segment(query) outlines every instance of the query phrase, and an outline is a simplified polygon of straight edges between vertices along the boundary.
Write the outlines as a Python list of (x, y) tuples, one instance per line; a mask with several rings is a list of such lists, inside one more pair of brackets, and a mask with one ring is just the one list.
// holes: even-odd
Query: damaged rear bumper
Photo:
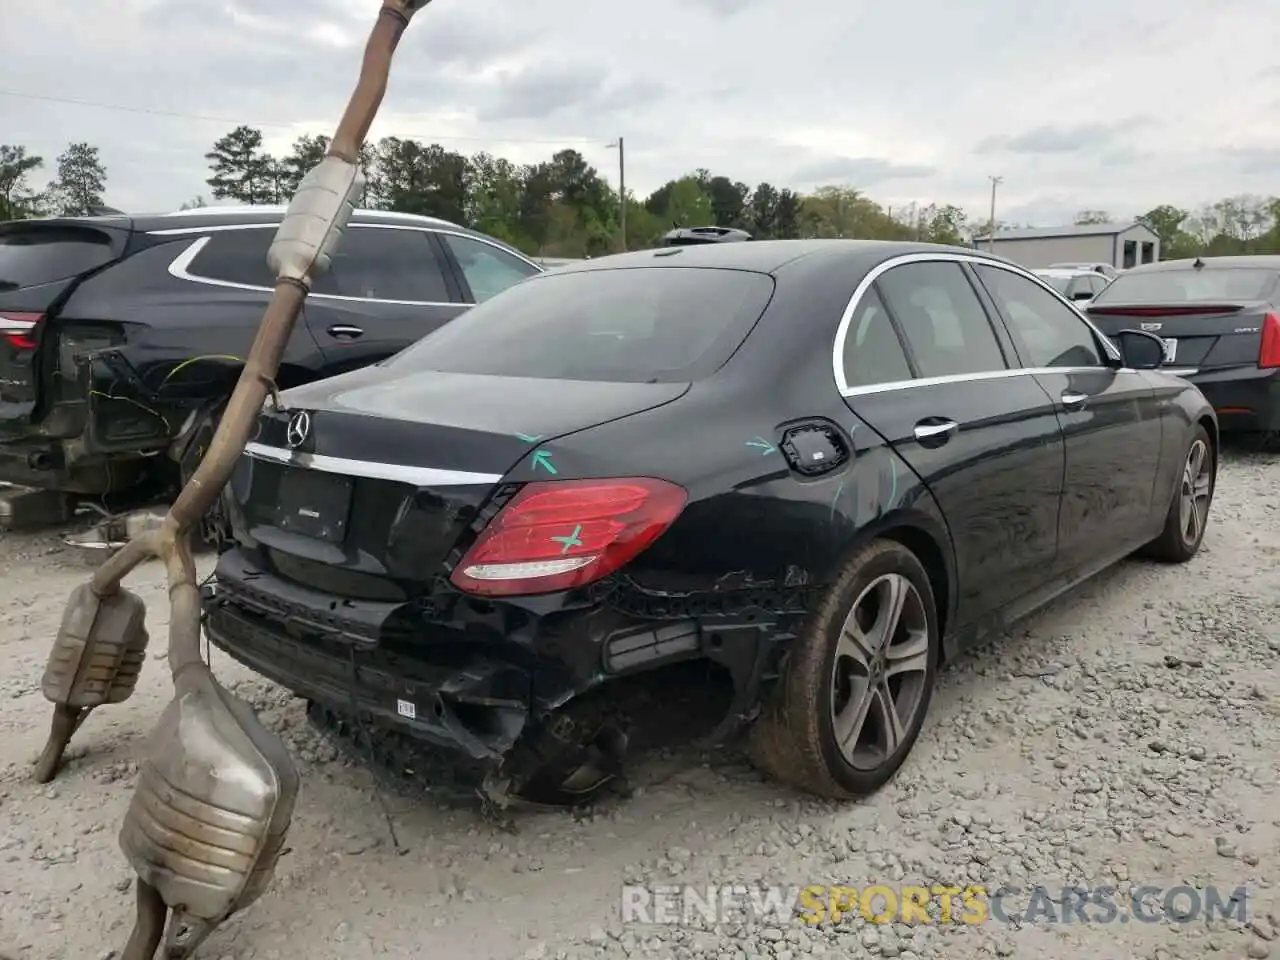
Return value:
[(736, 725), (754, 703), (770, 651), (781, 634), (757, 616), (650, 620), (602, 606), (540, 618), (529, 614), (521, 625), (489, 609), (469, 615), (465, 601), (449, 618), (432, 622), (415, 613), (413, 603), (361, 601), (337, 597), (285, 579), (238, 546), (220, 556), (215, 579), (204, 593), (205, 630), (211, 644), (259, 674), (336, 713), (368, 716), (377, 724), (482, 760), (500, 760), (530, 730), (581, 694), (607, 681), (702, 657), (723, 666), (733, 679), (734, 702), (717, 737)]
[[(212, 644), (255, 672), (339, 714), (366, 716), (382, 727), (399, 728), (415, 737), (483, 759), (498, 759), (512, 747), (528, 722), (532, 700), (532, 672), (498, 658), (459, 647), (452, 637), (440, 635), (435, 657), (415, 656), (401, 645), (394, 651), (386, 649), (387, 623), (402, 609), (402, 604), (355, 601), (342, 602), (255, 569), (233, 550), (220, 561), (216, 584), (204, 589), (205, 632)], [(432, 648), (431, 638), (424, 637), (423, 647)]]

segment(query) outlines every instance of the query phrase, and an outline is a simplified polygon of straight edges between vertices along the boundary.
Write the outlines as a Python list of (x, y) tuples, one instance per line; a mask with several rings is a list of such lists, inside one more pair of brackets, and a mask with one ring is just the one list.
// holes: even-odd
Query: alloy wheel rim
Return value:
[(924, 705), (930, 653), (928, 622), (924, 601), (912, 582), (900, 574), (885, 574), (868, 585), (853, 604), (841, 628), (832, 670), (830, 711), (834, 736), (842, 757), (855, 769), (869, 771), (881, 768), (900, 747)]
[(1204, 441), (1196, 440), (1192, 445), (1185, 462), (1180, 485), (1180, 500), (1179, 513), (1181, 534), (1186, 544), (1197, 543), (1204, 531), (1211, 494), (1212, 480), (1208, 447)]

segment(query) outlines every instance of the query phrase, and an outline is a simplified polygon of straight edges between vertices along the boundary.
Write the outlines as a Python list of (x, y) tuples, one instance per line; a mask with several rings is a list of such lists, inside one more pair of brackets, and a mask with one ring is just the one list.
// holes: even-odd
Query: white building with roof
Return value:
[[(1159, 238), (1141, 219), (1125, 223), (1110, 223), (1024, 229), (997, 230), (992, 251), (1027, 268), (1038, 269), (1061, 263), (1106, 263), (1120, 270), (1159, 261)], [(989, 236), (985, 233), (974, 238), (974, 247), (985, 250), (989, 249)]]

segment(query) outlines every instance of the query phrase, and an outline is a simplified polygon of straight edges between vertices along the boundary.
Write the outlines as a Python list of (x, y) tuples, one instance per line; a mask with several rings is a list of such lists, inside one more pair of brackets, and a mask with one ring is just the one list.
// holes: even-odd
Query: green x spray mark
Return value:
[(582, 529), (582, 525), (580, 524), (575, 526), (573, 532), (567, 536), (555, 536), (551, 537), (552, 540), (562, 544), (562, 555), (567, 553), (571, 548), (584, 545), (579, 535)]

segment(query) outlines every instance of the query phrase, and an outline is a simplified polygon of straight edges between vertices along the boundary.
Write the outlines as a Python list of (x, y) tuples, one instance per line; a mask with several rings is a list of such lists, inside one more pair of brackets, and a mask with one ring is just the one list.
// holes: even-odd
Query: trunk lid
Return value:
[(1199, 303), (1139, 304), (1109, 303), (1099, 304), (1095, 301), (1085, 308), (1087, 315), (1106, 334), (1113, 337), (1124, 329), (1137, 329), (1153, 333), (1166, 341), (1166, 364), (1175, 368), (1193, 368), (1201, 370), (1237, 366), (1254, 366), (1258, 362), (1265, 318), (1271, 307), (1266, 301), (1246, 301), (1231, 303)]
[(295, 389), (285, 394), (286, 412), (265, 411), (229, 486), (228, 505), (237, 540), (260, 551), (275, 573), (307, 586), (356, 599), (393, 600), (411, 596), (444, 571), (442, 564), (463, 539), (506, 473), (540, 445), (576, 432), (669, 403), (688, 391), (688, 383), (618, 383), (427, 372), (390, 376), (385, 368), (370, 367)]
[(57, 311), (82, 279), (120, 258), (130, 235), (130, 221), (126, 218), (110, 218), (110, 222), (96, 223), (92, 218), (0, 222), (0, 433), (19, 431), (30, 422), (42, 397), (42, 385), (52, 377), (57, 358)]

